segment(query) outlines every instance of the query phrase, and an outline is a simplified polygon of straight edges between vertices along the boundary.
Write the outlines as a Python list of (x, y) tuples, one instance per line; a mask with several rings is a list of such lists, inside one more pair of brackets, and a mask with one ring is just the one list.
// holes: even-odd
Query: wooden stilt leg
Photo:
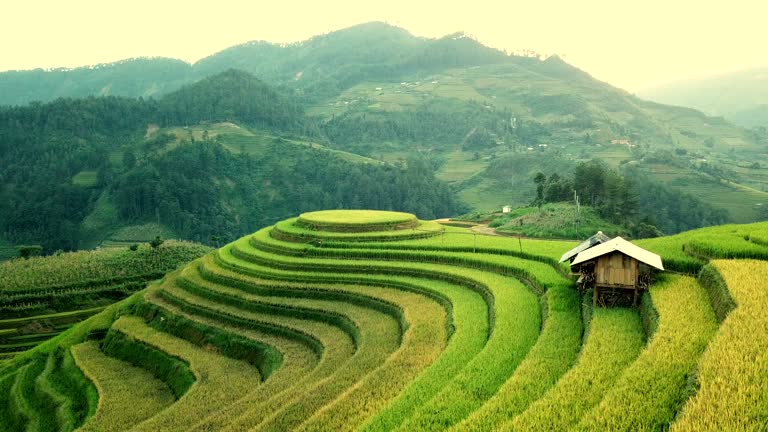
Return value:
[(634, 293), (633, 306), (635, 306), (637, 305), (638, 295), (638, 290), (637, 285), (634, 290)]
[(599, 288), (596, 286), (594, 287), (593, 296), (593, 305), (596, 306), (597, 306), (598, 296), (598, 292)]

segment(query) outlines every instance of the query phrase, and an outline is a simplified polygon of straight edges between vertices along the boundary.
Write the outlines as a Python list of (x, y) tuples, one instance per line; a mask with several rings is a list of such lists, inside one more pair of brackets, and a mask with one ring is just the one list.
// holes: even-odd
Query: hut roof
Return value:
[(660, 270), (664, 270), (660, 256), (637, 246), (627, 241), (621, 237), (617, 237), (609, 241), (588, 249), (578, 254), (572, 264), (573, 265), (579, 264), (593, 259), (600, 256), (616, 251), (618, 251), (650, 266)]
[(583, 251), (593, 247), (593, 246), (604, 243), (611, 239), (602, 232), (603, 231), (598, 231), (597, 233), (578, 245), (561, 256), (560, 262), (563, 262), (574, 257)]

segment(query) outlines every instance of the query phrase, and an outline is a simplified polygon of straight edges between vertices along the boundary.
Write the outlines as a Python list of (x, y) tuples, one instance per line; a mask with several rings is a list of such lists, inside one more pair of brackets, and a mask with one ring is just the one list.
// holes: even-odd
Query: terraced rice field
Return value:
[(306, 214), (258, 231), (194, 261), (125, 300), (111, 306), (35, 348), (0, 365), (0, 430), (270, 431), (597, 430), (760, 430), (768, 425), (768, 343), (765, 339), (766, 261), (721, 259), (707, 264), (709, 257), (763, 256), (768, 231), (763, 224), (721, 227), (645, 242), (675, 265), (694, 274), (704, 267), (701, 278), (678, 274), (663, 275), (652, 286), (639, 309), (592, 308), (588, 292), (582, 297), (556, 259), (573, 243), (478, 236), (461, 228), (445, 227), (398, 212), (337, 211)]
[(58, 335), (73, 325), (103, 310), (109, 305), (143, 289), (150, 280), (161, 278), (165, 273), (211, 250), (203, 245), (186, 242), (168, 241), (155, 250), (144, 244), (134, 252), (126, 248), (66, 253), (52, 256), (13, 260), (0, 263), (0, 357), (11, 357)]

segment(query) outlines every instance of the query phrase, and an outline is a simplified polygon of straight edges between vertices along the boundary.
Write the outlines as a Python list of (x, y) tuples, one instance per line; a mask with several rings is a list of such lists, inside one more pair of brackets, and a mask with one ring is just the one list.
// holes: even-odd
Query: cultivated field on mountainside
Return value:
[(398, 213), (348, 210), (308, 213), (275, 224), (212, 251), (41, 344), (0, 363), (0, 429), (37, 431), (68, 430), (213, 430), (316, 431), (325, 430), (406, 431), (457, 430), (761, 430), (768, 422), (768, 325), (765, 312), (768, 302), (764, 281), (768, 274), (768, 223), (719, 226), (636, 243), (661, 255), (668, 271), (658, 276), (637, 308), (593, 308), (590, 297), (582, 298), (558, 258), (575, 244), (571, 242), (487, 236)]

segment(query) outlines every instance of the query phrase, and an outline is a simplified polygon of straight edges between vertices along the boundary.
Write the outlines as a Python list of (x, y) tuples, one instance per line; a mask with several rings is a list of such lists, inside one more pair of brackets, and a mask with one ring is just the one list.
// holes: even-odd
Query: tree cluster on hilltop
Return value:
[(712, 206), (690, 195), (672, 190), (635, 171), (628, 171), (623, 174), (609, 168), (602, 161), (594, 160), (577, 164), (572, 176), (562, 176), (557, 173), (553, 173), (547, 177), (544, 173), (537, 173), (532, 180), (536, 186), (536, 198), (533, 204), (539, 206), (543, 203), (573, 201), (577, 195), (581, 205), (587, 205), (597, 210), (600, 216), (611, 222), (628, 227), (636, 237), (646, 237), (659, 235), (663, 232), (674, 233), (703, 226), (715, 225), (727, 222), (729, 217), (726, 211)]

